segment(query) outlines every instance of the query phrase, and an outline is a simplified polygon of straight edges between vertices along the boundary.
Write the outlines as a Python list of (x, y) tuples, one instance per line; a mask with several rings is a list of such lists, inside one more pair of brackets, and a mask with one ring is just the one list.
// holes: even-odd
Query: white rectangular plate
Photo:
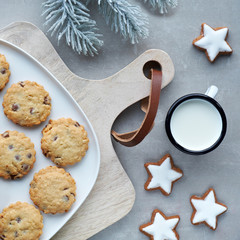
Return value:
[(71, 118), (83, 125), (88, 133), (89, 141), (89, 149), (86, 155), (81, 162), (70, 167), (64, 168), (72, 175), (76, 182), (77, 188), (77, 192), (76, 201), (68, 213), (52, 215), (43, 214), (44, 220), (44, 226), (43, 233), (40, 239), (47, 240), (51, 238), (69, 219), (77, 210), (85, 200), (94, 185), (98, 175), (100, 164), (100, 153), (98, 141), (95, 133), (89, 121), (84, 113), (77, 103), (58, 80), (44, 67), (36, 60), (28, 54), (19, 48), (5, 41), (0, 40), (0, 53), (5, 55), (10, 65), (11, 75), (9, 83), (0, 94), (0, 105), (2, 105), (3, 97), (7, 90), (12, 84), (20, 81), (29, 80), (34, 81), (42, 85), (49, 93), (52, 99), (52, 111), (47, 121), (35, 127), (29, 128), (19, 126), (10, 121), (4, 114), (2, 107), (0, 106), (0, 134), (7, 130), (16, 130), (24, 133), (31, 139), (35, 146), (36, 154), (36, 161), (34, 167), (28, 175), (18, 180), (5, 180), (0, 177), (0, 194), (1, 198), (0, 205), (0, 211), (8, 205), (17, 201), (24, 201), (32, 204), (29, 194), (29, 186), (34, 174), (41, 169), (54, 164), (42, 154), (40, 141), (42, 136), (41, 131), (47, 123), (49, 119), (57, 119), (62, 117)]

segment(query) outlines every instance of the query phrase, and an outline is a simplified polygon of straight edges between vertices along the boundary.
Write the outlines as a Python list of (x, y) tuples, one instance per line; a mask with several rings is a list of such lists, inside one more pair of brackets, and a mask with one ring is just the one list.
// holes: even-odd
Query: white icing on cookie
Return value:
[(220, 52), (232, 52), (232, 50), (225, 40), (228, 32), (228, 28), (224, 28), (217, 30), (212, 29), (211, 27), (206, 24), (204, 24), (203, 28), (203, 32), (204, 36), (199, 40), (194, 43), (194, 45), (195, 45), (206, 50), (210, 60), (213, 62), (219, 53)]
[(165, 219), (158, 211), (155, 216), (154, 220), (152, 224), (144, 228), (141, 230), (153, 236), (153, 240), (176, 240), (178, 239), (174, 231), (173, 231), (180, 219), (178, 217), (169, 219)]
[(209, 226), (215, 230), (217, 225), (217, 216), (223, 213), (227, 210), (227, 207), (217, 203), (216, 200), (213, 188), (204, 199), (196, 199), (192, 198), (191, 201), (196, 210), (196, 212), (193, 219), (192, 218), (192, 223), (194, 224), (198, 223), (203, 222), (205, 221)]
[(178, 179), (182, 177), (183, 174), (178, 172), (173, 169), (172, 168), (170, 160), (170, 157), (167, 157), (160, 166), (158, 165), (148, 165), (147, 167), (150, 172), (152, 176), (152, 178), (150, 182), (147, 187), (147, 189), (151, 189), (160, 187), (161, 188), (168, 194), (170, 194), (171, 193), (172, 183)]

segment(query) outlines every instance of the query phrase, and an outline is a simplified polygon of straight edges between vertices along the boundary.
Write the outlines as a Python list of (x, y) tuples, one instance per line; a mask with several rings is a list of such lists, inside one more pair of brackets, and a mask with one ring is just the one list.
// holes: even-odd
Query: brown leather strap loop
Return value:
[[(112, 130), (112, 135), (115, 139), (117, 141), (123, 145), (127, 146), (129, 147), (134, 146), (141, 142), (145, 137), (151, 130), (153, 126), (154, 120), (156, 116), (159, 103), (160, 94), (161, 90), (162, 78), (162, 72), (154, 69), (151, 69), (151, 77), (152, 81), (151, 88), (151, 92), (149, 98), (147, 111), (143, 121), (139, 129), (129, 132), (120, 134)], [(146, 109), (146, 103), (144, 103), (141, 107), (144, 112)]]

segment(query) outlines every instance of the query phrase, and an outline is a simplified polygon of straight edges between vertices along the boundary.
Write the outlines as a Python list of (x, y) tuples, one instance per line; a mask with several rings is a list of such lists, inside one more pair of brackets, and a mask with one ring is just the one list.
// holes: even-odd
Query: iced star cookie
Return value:
[(172, 191), (173, 183), (180, 179), (183, 175), (183, 173), (181, 169), (175, 167), (172, 158), (170, 155), (171, 154), (167, 154), (157, 162), (153, 162), (147, 163), (144, 165), (149, 176), (148, 180), (147, 181), (144, 186), (145, 190), (150, 191), (158, 189), (166, 196), (170, 195)]
[(216, 230), (217, 226), (217, 217), (227, 211), (227, 206), (221, 203), (217, 202), (216, 195), (214, 189), (210, 188), (202, 197), (192, 196), (190, 200), (190, 202), (192, 206), (194, 211), (193, 212), (191, 219), (192, 224), (197, 225), (203, 223), (209, 227), (213, 230)]
[(76, 191), (76, 185), (75, 181), (70, 174), (63, 169), (64, 168), (59, 168), (55, 166), (50, 166), (42, 170), (35, 174), (33, 179), (30, 184), (30, 197), (36, 206), (38, 206), (40, 210), (47, 214), (50, 213), (54, 214), (67, 212), (75, 201)]
[(34, 163), (36, 160), (35, 156), (36, 152), (34, 148), (34, 144), (31, 142), (30, 138), (26, 137), (24, 133), (22, 133), (15, 131), (6, 131), (0, 135), (0, 177), (7, 179), (15, 179), (20, 178), (27, 174), (33, 167)]
[(61, 166), (72, 165), (80, 161), (85, 155), (88, 148), (88, 144), (89, 140), (87, 136), (87, 132), (85, 131), (84, 127), (77, 122), (69, 118), (68, 119), (64, 118), (61, 118), (57, 120), (50, 120), (48, 124), (42, 131), (43, 136), (41, 141), (41, 145), (42, 151), (45, 156), (50, 158), (56, 165)]
[(180, 218), (178, 215), (169, 217), (166, 217), (162, 212), (157, 209), (155, 209), (152, 214), (151, 221), (150, 223), (144, 224), (139, 227), (139, 230), (144, 234), (150, 238), (150, 240), (178, 240), (179, 236), (176, 230), (175, 230), (180, 220)]
[(233, 51), (232, 49), (226, 40), (229, 30), (227, 27), (212, 28), (204, 22), (201, 26), (201, 31), (200, 36), (193, 40), (193, 45), (197, 47), (199, 49), (205, 51), (207, 57), (210, 62), (214, 62), (216, 58), (220, 55), (227, 55), (232, 53)]
[(0, 239), (3, 240), (38, 240), (42, 234), (43, 224), (43, 218), (39, 210), (34, 207), (34, 206), (29, 204), (25, 202), (16, 202), (3, 209), (2, 213), (0, 215)]
[(50, 113), (51, 109), (51, 99), (48, 92), (42, 86), (35, 82), (29, 81), (23, 81), (25, 82), (14, 83), (8, 90), (4, 97), (3, 106), (5, 115), (11, 120), (15, 123), (20, 125), (29, 127), (37, 125), (46, 120)]
[(4, 88), (9, 81), (9, 78), (11, 73), (9, 69), (9, 64), (6, 60), (5, 56), (1, 54), (0, 55), (0, 91)]

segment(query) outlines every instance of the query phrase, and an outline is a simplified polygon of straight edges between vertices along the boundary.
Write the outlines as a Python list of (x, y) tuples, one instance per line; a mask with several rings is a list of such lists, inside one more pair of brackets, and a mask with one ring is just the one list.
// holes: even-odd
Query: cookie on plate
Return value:
[(50, 120), (47, 126), (42, 130), (43, 136), (41, 141), (41, 145), (42, 151), (45, 156), (50, 158), (56, 165), (61, 166), (72, 165), (80, 161), (85, 155), (88, 148), (89, 138), (88, 140), (86, 129), (85, 131), (84, 127), (77, 122), (69, 118), (61, 118), (57, 120)]
[(39, 210), (32, 205), (25, 202), (16, 202), (3, 209), (3, 211), (0, 215), (0, 240), (38, 240), (42, 233), (43, 225), (43, 218)]
[(71, 175), (62, 168), (59, 168), (55, 166), (50, 166), (42, 170), (35, 174), (33, 179), (30, 185), (30, 197), (36, 206), (46, 214), (50, 213), (54, 214), (67, 212), (75, 201), (76, 191), (76, 185), (75, 181)]
[(9, 69), (9, 64), (6, 60), (5, 56), (1, 54), (0, 55), (0, 91), (4, 88), (9, 81), (9, 78), (11, 73)]
[(173, 186), (174, 183), (180, 179), (183, 175), (183, 174), (182, 170), (174, 166), (174, 164), (172, 158), (170, 154), (167, 154), (157, 162), (151, 162), (147, 163), (144, 165), (149, 176), (147, 181), (144, 186), (145, 190), (150, 191), (151, 191), (159, 189), (163, 194), (167, 196), (171, 194)]
[(151, 222), (141, 225), (139, 228), (140, 231), (147, 236), (152, 240), (165, 240), (169, 239), (174, 240), (179, 240), (179, 236), (176, 230), (176, 228), (180, 220), (180, 218), (178, 215), (174, 216), (166, 217), (160, 210), (156, 209), (152, 212)]
[(195, 196), (195, 195), (191, 197), (190, 202), (194, 211), (191, 217), (191, 221), (193, 225), (198, 225), (203, 223), (213, 230), (216, 230), (217, 227), (218, 217), (219, 216), (221, 215), (228, 210), (227, 206), (223, 204), (218, 202), (216, 196), (215, 192), (213, 188), (211, 188), (201, 197)]
[(11, 120), (15, 123), (20, 125), (29, 127), (37, 125), (46, 120), (50, 113), (51, 109), (51, 99), (48, 92), (42, 86), (35, 82), (29, 81), (24, 81), (17, 83), (13, 84), (7, 91), (4, 97), (3, 106), (5, 115)]
[(28, 137), (23, 133), (16, 131), (6, 131), (0, 135), (0, 177), (7, 179), (15, 179), (20, 178), (27, 174), (33, 167), (34, 163), (36, 160), (35, 156), (36, 152), (34, 148), (34, 145)]

